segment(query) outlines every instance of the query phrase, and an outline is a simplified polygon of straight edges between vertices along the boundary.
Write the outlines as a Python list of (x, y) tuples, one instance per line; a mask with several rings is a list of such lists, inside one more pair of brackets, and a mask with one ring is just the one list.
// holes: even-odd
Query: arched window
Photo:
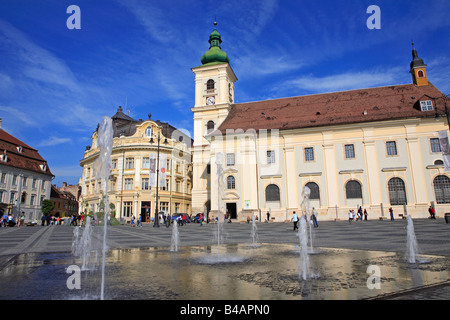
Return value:
[(278, 186), (274, 184), (271, 184), (267, 186), (265, 190), (265, 195), (266, 201), (271, 202), (280, 201), (280, 191)]
[(425, 77), (424, 76), (424, 72), (421, 70), (419, 70), (418, 73), (417, 72), (419, 78)]
[(394, 177), (389, 180), (388, 185), (390, 201), (391, 206), (392, 205), (400, 205), (407, 204), (406, 192), (405, 187), (404, 181), (400, 178)]
[(439, 160), (435, 160), (434, 163), (434, 165), (443, 165), (444, 164), (443, 161), (438, 159)]
[(227, 177), (227, 189), (235, 189), (235, 177), (230, 175), (230, 176)]
[(319, 186), (314, 182), (309, 182), (305, 185), (310, 189), (310, 195), (309, 199), (312, 200), (319, 200), (320, 198)]
[(208, 134), (212, 132), (214, 129), (214, 125), (215, 127), (214, 121), (211, 120), (207, 122), (207, 132)]
[(435, 193), (436, 200), (437, 204), (450, 203), (450, 178), (447, 178), (449, 177), (442, 175), (438, 175), (433, 181)]
[(347, 182), (346, 187), (346, 198), (349, 199), (358, 199), (362, 198), (362, 191), (361, 184), (357, 181), (355, 180), (351, 180)]
[(210, 79), (207, 82), (207, 90), (214, 90), (215, 86), (215, 84), (214, 80)]

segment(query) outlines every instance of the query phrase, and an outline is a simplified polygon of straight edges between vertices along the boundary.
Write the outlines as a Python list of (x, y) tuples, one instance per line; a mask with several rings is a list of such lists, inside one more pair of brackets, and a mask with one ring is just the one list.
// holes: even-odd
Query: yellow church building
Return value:
[(192, 211), (206, 213), (211, 217), (228, 215), (232, 219), (242, 221), (253, 215), (264, 221), (269, 211), (272, 222), (289, 220), (293, 211), (299, 212), (303, 200), (302, 192), (306, 186), (310, 189), (309, 207), (318, 211), (318, 220), (347, 219), (349, 210), (366, 209), (370, 220), (389, 216), (389, 208), (393, 207), (395, 218), (409, 213), (413, 217), (428, 217), (428, 207), (434, 206), (438, 217), (450, 211), (450, 178), (444, 167), (438, 131), (448, 130), (446, 96), (427, 79), (426, 66), (413, 46), (410, 68), (412, 83), (364, 89), (243, 103), (235, 103), (234, 89), (237, 79), (227, 55), (221, 48), (221, 37), (215, 27), (209, 38), (210, 48), (201, 58), (201, 65), (191, 69), (195, 75), (195, 104), (192, 109), (194, 122), (194, 142), (192, 148)]

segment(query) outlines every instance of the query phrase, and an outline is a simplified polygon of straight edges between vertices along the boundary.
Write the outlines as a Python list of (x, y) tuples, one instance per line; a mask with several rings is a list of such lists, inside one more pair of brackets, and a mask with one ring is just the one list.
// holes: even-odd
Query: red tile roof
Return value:
[[(241, 129), (245, 132), (250, 129), (277, 129), (282, 130), (368, 122), (410, 118), (433, 117), (438, 113), (445, 116), (443, 93), (430, 83), (429, 85), (418, 87), (413, 84), (390, 86), (331, 93), (320, 94), (237, 104), (232, 105), (230, 112), (218, 129), (223, 134), (228, 129)], [(430, 111), (420, 111), (420, 101), (424, 97), (432, 100), (434, 109)], [(218, 131), (212, 134), (220, 134)]]
[[(48, 175), (53, 175), (50, 170), (46, 161), (41, 156), (36, 149), (33, 148), (1, 129), (0, 130), (0, 155), (2, 155), (6, 152), (7, 158), (7, 162), (0, 161), (0, 165), (5, 165), (17, 168), (36, 172)], [(45, 170), (42, 170), (41, 165), (45, 165), (46, 166)], [(22, 147), (22, 151), (20, 153), (17, 147)]]

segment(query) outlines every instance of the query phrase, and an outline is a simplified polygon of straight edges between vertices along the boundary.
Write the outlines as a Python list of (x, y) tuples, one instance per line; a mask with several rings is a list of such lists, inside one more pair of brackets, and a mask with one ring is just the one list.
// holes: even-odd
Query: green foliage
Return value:
[(54, 208), (54, 206), (51, 200), (45, 199), (42, 202), (41, 210), (44, 215), (46, 216), (50, 214), (50, 213)]

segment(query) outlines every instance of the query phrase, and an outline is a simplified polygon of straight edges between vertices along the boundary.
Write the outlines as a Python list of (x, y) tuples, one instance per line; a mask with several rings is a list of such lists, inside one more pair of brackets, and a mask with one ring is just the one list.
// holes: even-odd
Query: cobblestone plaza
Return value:
[[(358, 251), (378, 251), (403, 255), (405, 251), (406, 233), (406, 220), (398, 219), (394, 221), (376, 219), (367, 221), (358, 221), (350, 224), (346, 221), (319, 221), (319, 228), (313, 229), (314, 235), (314, 247), (319, 248), (351, 249)], [(25, 254), (32, 254), (71, 253), (74, 227), (60, 225), (56, 226), (41, 226), (14, 228), (0, 228), (0, 263), (3, 277), (8, 277), (8, 270), (12, 269)], [(168, 228), (163, 226), (156, 228), (144, 223), (143, 227), (132, 227), (128, 225), (114, 226), (108, 228), (107, 244), (109, 249), (124, 249), (141, 248), (166, 249), (170, 246), (172, 227)], [(448, 263), (450, 254), (449, 226), (442, 217), (436, 220), (422, 219), (416, 219), (414, 223), (421, 254), (434, 256), (444, 263)], [(375, 296), (370, 299), (400, 299), (445, 300), (450, 299), (450, 282), (446, 279), (417, 287), (404, 289)], [(298, 245), (297, 231), (293, 231), (292, 223), (257, 223), (259, 243), (269, 245), (273, 248), (282, 248), (286, 245)], [(213, 235), (216, 225), (191, 223), (179, 228), (180, 248), (214, 245)], [(224, 223), (224, 230), (225, 235), (224, 244), (228, 245), (251, 244), (251, 224), (243, 223)], [(2, 297), (8, 299), (7, 295)]]

